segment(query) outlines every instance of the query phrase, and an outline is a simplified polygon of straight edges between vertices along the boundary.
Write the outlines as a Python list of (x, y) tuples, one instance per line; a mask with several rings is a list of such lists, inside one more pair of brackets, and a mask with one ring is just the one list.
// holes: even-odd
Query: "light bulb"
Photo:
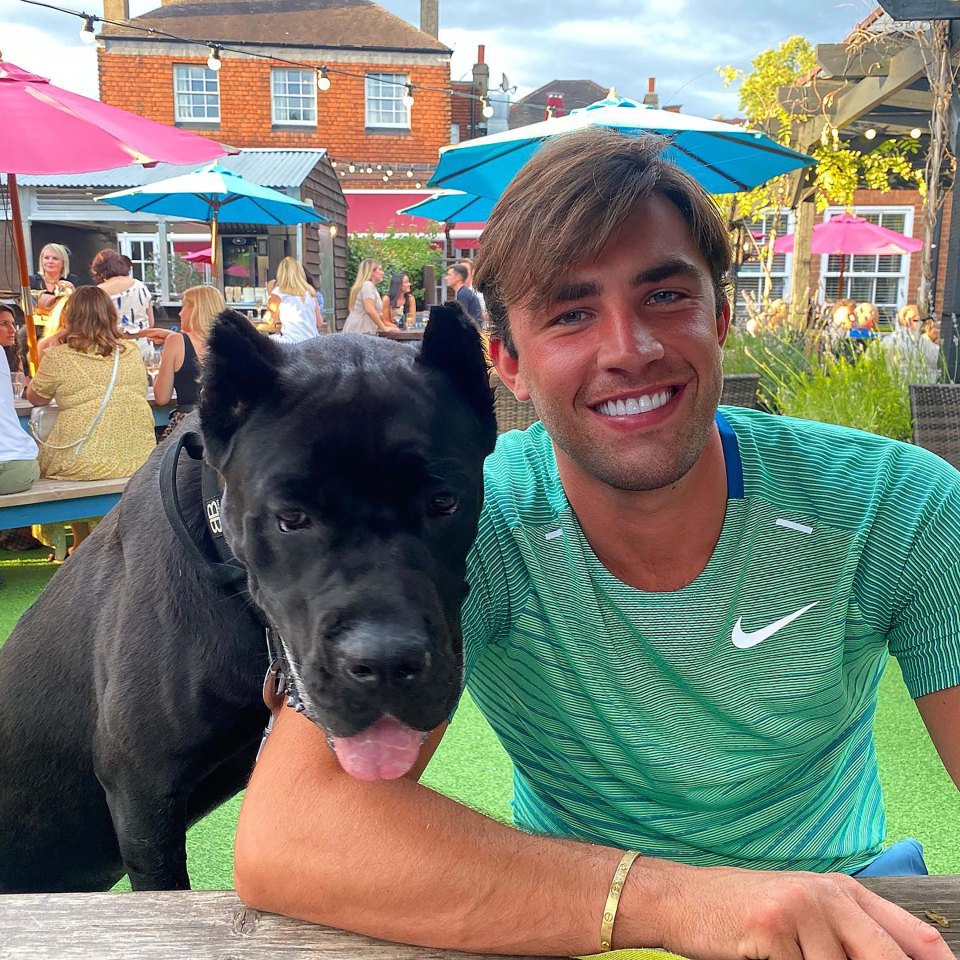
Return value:
[(483, 97), (481, 101), (482, 106), (481, 111), (483, 117), (488, 119), (494, 116), (494, 109), (487, 98)]
[(392, 177), (394, 172), (392, 169), (388, 167), (386, 171), (386, 175), (389, 177)]
[(85, 16), (83, 26), (80, 32), (80, 40), (86, 44), (95, 44), (96, 38), (94, 31), (94, 17), (90, 16)]
[(385, 173), (382, 177), (383, 182), (388, 182), (389, 178)]
[(336, 169), (338, 165), (338, 161), (334, 159), (331, 160), (331, 166)]
[(316, 82), (319, 90), (324, 91), (330, 90), (331, 82), (327, 74), (327, 67), (324, 66), (318, 69)]
[(406, 175), (408, 179), (413, 177), (413, 172), (412, 168), (411, 168), (406, 171)]
[(919, 139), (922, 134), (922, 130), (918, 127), (914, 127), (910, 132), (911, 138), (915, 139)]
[(367, 174), (373, 174), (373, 167), (371, 166), (367, 166), (366, 171)]
[(411, 108), (414, 104), (413, 85), (410, 83), (406, 83), (405, 93), (403, 97), (403, 103), (407, 108)]
[(207, 61), (207, 65), (210, 70), (216, 72), (220, 70), (222, 65), (220, 54), (220, 48), (217, 46), (211, 46), (210, 50), (210, 54)]
[(421, 182), (417, 181), (415, 184), (415, 188), (418, 189), (420, 189), (422, 185)]
[(356, 167), (354, 163), (350, 162), (349, 164), (348, 162), (348, 170), (351, 174), (355, 172), (356, 171)]
[(337, 226), (338, 225), (334, 224), (330, 226), (329, 231), (331, 238), (336, 237), (339, 231)]
[(877, 135), (877, 130), (874, 128), (870, 128), (865, 131), (864, 136), (867, 140), (873, 140)]

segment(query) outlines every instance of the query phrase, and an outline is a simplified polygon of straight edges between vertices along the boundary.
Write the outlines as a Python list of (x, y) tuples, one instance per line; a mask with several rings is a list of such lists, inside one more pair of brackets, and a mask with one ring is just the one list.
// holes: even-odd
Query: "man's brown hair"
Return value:
[(80, 352), (95, 352), (103, 356), (109, 356), (122, 341), (118, 330), (119, 318), (112, 300), (103, 290), (94, 286), (85, 286), (77, 289), (67, 300), (62, 319), (62, 326), (58, 333), (58, 342)]
[(508, 306), (534, 307), (548, 301), (571, 264), (594, 260), (616, 230), (643, 199), (662, 194), (676, 207), (691, 230), (694, 242), (709, 266), (718, 315), (727, 296), (727, 278), (732, 256), (728, 234), (716, 203), (696, 181), (662, 156), (671, 140), (657, 135), (626, 135), (608, 128), (593, 127), (560, 136), (540, 150), (518, 173), (495, 206), (487, 222), (474, 265), (474, 285), (485, 297), (493, 337), (499, 337), (508, 351), (516, 357), (507, 316)]

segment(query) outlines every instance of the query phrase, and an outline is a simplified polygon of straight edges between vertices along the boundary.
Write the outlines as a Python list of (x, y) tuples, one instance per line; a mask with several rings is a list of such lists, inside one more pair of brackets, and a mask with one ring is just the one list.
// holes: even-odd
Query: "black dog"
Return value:
[[(482, 462), (493, 446), (496, 429), (479, 335), (453, 306), (434, 310), (421, 350), (368, 337), (332, 336), (281, 348), (234, 312), (221, 315), (210, 337), (199, 415), (203, 454), (225, 485), (219, 513), (206, 525), (199, 461), (170, 454), (171, 446), (200, 446), (193, 414), (132, 478), (122, 499), (21, 620), (0, 652), (0, 892), (106, 889), (127, 872), (135, 889), (187, 888), (186, 828), (245, 785), (268, 717), (261, 693), (269, 661), (264, 626), (276, 633), (293, 703), (324, 729), (344, 768), (360, 778), (398, 777), (413, 765), (424, 733), (448, 718), (461, 692), (463, 658), (458, 611), (465, 593), (465, 562), (482, 502)], [(218, 560), (214, 541), (220, 527), (241, 568), (239, 589), (210, 573), (232, 568)], [(160, 479), (165, 470), (174, 495), (185, 524), (179, 535), (165, 515)]]

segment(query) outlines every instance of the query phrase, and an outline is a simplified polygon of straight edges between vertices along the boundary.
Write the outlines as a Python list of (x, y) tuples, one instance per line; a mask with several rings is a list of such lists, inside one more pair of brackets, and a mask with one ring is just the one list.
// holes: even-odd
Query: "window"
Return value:
[[(892, 323), (895, 319), (898, 306), (905, 302), (910, 255), (893, 255), (877, 256), (853, 255), (845, 256), (833, 255), (821, 258), (821, 272), (825, 300), (830, 301), (842, 298), (872, 302), (879, 308), (881, 322)], [(913, 207), (887, 208), (867, 207), (855, 209), (855, 215), (900, 233), (912, 235)], [(841, 208), (829, 208), (826, 218), (845, 211)], [(843, 264), (843, 292), (839, 290), (841, 263)]]
[(286, 124), (315, 125), (317, 121), (317, 108), (316, 97), (317, 91), (315, 71), (282, 68), (271, 70), (271, 114), (273, 124)]
[(410, 128), (410, 110), (403, 102), (408, 77), (403, 74), (378, 74), (366, 74), (366, 128)]
[(792, 213), (783, 212), (779, 215), (771, 211), (746, 222), (741, 242), (740, 266), (737, 270), (735, 316), (742, 319), (750, 314), (746, 303), (762, 303), (765, 295), (770, 301), (780, 298), (786, 300), (789, 296), (789, 282), (791, 267), (791, 257), (786, 254), (775, 254), (769, 261), (769, 284), (760, 257), (772, 230), (776, 229), (778, 236), (793, 231)]
[(175, 121), (180, 122), (206, 122), (215, 123), (220, 121), (219, 79), (217, 73), (201, 65), (176, 64), (174, 68), (175, 110)]
[(129, 257), (132, 263), (131, 276), (144, 282), (154, 295), (159, 292), (160, 284), (158, 256), (159, 239), (156, 234), (139, 235), (135, 234), (119, 234), (118, 239), (121, 254)]

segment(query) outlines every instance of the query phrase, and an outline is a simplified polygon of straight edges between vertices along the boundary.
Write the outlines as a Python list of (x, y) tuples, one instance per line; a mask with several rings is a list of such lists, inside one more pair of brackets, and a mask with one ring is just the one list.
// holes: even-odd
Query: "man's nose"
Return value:
[(663, 345), (651, 325), (633, 308), (623, 307), (609, 312), (599, 325), (598, 364), (602, 369), (624, 369), (631, 370), (664, 357)]

